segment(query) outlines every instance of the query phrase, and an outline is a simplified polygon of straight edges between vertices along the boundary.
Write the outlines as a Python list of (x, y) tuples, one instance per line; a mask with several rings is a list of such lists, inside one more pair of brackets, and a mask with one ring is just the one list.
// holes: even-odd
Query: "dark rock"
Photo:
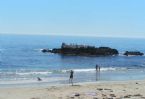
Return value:
[(140, 84), (138, 83), (136, 82), (136, 84)]
[(100, 88), (97, 88), (97, 90), (102, 91), (104, 89)]
[(111, 89), (106, 89), (106, 88), (103, 90), (113, 90)]
[(92, 99), (100, 99), (96, 97), (95, 97)]
[(108, 95), (102, 94), (102, 97), (106, 97)]
[(113, 55), (117, 55), (119, 54), (117, 50), (115, 49), (114, 49), (107, 47), (101, 47), (97, 48), (93, 46), (83, 45), (76, 45), (72, 44), (68, 45), (64, 43), (62, 43), (61, 48), (55, 48), (51, 50), (45, 49), (42, 50), (42, 52), (47, 52), (56, 53), (64, 55), (72, 55), (87, 56), (106, 56)]
[(132, 95), (127, 95), (125, 96), (123, 97), (125, 98), (131, 98)]
[(33, 99), (41, 99), (37, 97), (35, 98), (30, 98)]
[(133, 96), (138, 97), (143, 96), (140, 94), (136, 94)]
[(136, 55), (140, 56), (144, 55), (144, 53), (137, 51), (127, 51), (123, 54), (127, 56), (132, 55)]
[(77, 97), (81, 95), (79, 93), (75, 93), (76, 98)]
[(41, 51), (45, 53), (46, 52), (50, 52), (50, 50), (48, 49), (42, 49)]
[(141, 97), (141, 99), (145, 99), (145, 97)]
[(111, 97), (116, 97), (115, 94), (110, 94)]

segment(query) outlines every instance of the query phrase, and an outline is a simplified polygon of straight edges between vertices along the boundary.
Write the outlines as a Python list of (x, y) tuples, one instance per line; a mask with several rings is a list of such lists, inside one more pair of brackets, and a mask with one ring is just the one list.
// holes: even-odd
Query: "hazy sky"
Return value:
[(0, 33), (4, 33), (29, 34), (42, 34), (75, 35), (79, 35), (100, 36), (113, 36), (134, 37), (145, 37), (145, 0), (0, 0)]

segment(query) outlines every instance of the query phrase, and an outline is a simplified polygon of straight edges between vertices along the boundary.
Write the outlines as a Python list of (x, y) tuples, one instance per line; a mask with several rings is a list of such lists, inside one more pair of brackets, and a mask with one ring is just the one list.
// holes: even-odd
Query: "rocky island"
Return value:
[(119, 54), (118, 50), (107, 47), (98, 47), (98, 48), (94, 46), (83, 45), (71, 44), (62, 43), (61, 48), (56, 48), (49, 50), (51, 49), (43, 49), (42, 52), (47, 52), (60, 54), (65, 55), (71, 55), (86, 56), (108, 56), (117, 55)]
[(143, 56), (144, 54), (144, 53), (137, 51), (127, 51), (123, 54), (127, 56), (132, 55), (139, 56)]

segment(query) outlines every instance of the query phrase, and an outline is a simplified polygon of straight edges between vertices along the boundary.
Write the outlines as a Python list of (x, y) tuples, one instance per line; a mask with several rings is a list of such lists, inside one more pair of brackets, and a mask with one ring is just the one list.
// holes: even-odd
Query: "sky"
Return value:
[(145, 39), (145, 0), (0, 0), (0, 33), (9, 34), (38, 34), (43, 35), (47, 34), (56, 35), (63, 35), (90, 36), (94, 36), (117, 37), (144, 37)]

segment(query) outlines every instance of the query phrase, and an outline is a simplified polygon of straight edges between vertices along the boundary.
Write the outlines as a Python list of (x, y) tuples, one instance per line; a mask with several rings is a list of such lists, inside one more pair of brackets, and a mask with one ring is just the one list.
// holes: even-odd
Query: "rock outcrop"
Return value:
[(44, 49), (40, 50), (44, 53), (47, 52), (51, 52), (51, 50), (49, 49)]
[(140, 56), (144, 55), (144, 53), (137, 51), (127, 51), (123, 54), (127, 56), (132, 55)]
[(113, 55), (117, 55), (119, 54), (117, 50), (115, 49), (114, 49), (107, 47), (102, 47), (96, 48), (95, 46), (81, 45), (73, 44), (67, 45), (69, 44), (62, 43), (62, 44), (61, 48), (55, 48), (51, 50), (47, 49), (43, 49), (42, 52), (59, 53), (57, 54), (67, 55), (71, 55), (86, 56), (106, 56)]

